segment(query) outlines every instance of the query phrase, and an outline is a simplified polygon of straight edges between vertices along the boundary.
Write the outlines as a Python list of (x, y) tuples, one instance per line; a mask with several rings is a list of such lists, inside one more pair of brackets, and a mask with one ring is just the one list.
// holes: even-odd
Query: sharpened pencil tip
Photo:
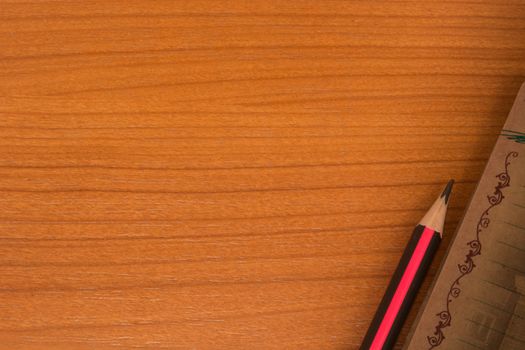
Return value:
[(444, 190), (441, 195), (441, 198), (445, 197), (445, 204), (448, 204), (449, 197), (454, 183), (454, 181), (452, 178), (447, 184)]

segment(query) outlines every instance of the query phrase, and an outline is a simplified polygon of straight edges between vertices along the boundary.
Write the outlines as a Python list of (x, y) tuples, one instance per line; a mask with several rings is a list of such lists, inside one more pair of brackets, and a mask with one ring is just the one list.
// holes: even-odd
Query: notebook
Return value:
[(521, 88), (464, 216), (452, 240), (438, 274), (426, 298), (407, 339), (404, 349), (411, 350), (434, 349), (484, 349), (488, 350), (507, 349), (525, 349), (525, 83)]

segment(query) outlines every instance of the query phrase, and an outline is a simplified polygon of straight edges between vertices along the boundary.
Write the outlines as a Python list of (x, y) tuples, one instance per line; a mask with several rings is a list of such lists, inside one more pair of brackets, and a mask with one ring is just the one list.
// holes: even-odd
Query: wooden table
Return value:
[(457, 181), (440, 258), (472, 192), (525, 73), (525, 7), (522, 2), (438, 1), (351, 2), (343, 1), (80, 1), (1, 1), (0, 7), (0, 349), (357, 349), (413, 226), (452, 176)]

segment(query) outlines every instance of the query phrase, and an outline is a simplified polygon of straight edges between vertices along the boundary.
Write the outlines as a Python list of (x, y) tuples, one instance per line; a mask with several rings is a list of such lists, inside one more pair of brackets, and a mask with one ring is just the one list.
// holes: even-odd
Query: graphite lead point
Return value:
[(449, 197), (454, 183), (454, 181), (452, 178), (447, 184), (444, 190), (441, 195), (441, 198), (445, 197), (445, 204), (448, 204)]

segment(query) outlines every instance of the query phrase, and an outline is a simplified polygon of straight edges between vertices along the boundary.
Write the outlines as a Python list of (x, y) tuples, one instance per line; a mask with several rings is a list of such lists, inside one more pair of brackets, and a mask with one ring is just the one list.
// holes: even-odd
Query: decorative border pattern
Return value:
[(518, 156), (518, 152), (511, 152), (506, 155), (505, 162), (504, 171), (496, 176), (498, 182), (492, 195), (487, 195), (489, 206), (481, 215), (476, 228), (476, 234), (475, 239), (467, 243), (470, 249), (466, 255), (465, 260), (463, 264), (458, 264), (459, 276), (453, 282), (448, 293), (446, 303), (446, 309), (435, 315), (439, 317), (438, 323), (432, 336), (427, 336), (428, 345), (430, 345), (429, 350), (436, 348), (442, 343), (445, 338), (443, 329), (451, 325), (452, 316), (450, 310), (450, 305), (453, 300), (459, 297), (461, 291), (460, 284), (460, 280), (466, 275), (471, 273), (476, 266), (473, 260), (474, 257), (481, 254), (482, 245), (480, 239), (480, 234), (489, 226), (490, 222), (489, 214), (491, 209), (501, 203), (505, 197), (501, 191), (510, 185), (510, 176), (508, 172), (508, 167), (510, 164), (510, 159)]

